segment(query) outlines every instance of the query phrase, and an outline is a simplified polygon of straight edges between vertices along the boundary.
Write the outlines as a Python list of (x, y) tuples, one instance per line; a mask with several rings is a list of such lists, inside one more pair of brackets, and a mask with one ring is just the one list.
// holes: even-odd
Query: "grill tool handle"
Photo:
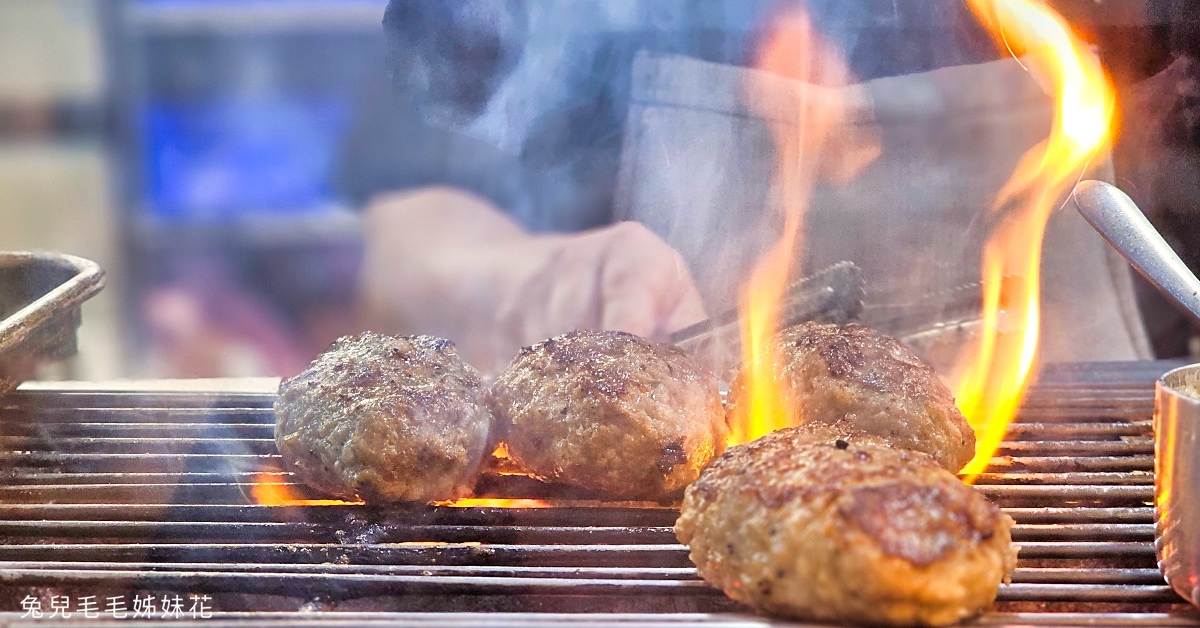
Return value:
[[(780, 304), (781, 328), (800, 322), (814, 320), (843, 323), (856, 319), (862, 313), (865, 284), (859, 268), (851, 262), (843, 261), (793, 283), (789, 287)], [(739, 313), (737, 308), (732, 308), (717, 315), (672, 333), (668, 338), (669, 342), (686, 347), (690, 343), (709, 335), (732, 329), (736, 334)]]
[(1136, 270), (1195, 317), (1200, 320), (1200, 282), (1152, 225), (1130, 197), (1115, 186), (1100, 181), (1086, 180), (1075, 186), (1072, 197), (1077, 209), (1092, 226), (1131, 263)]
[[(781, 327), (805, 321), (844, 323), (857, 319), (862, 312), (865, 286), (860, 269), (851, 262), (843, 261), (795, 282), (789, 287), (780, 304), (778, 314)], [(737, 309), (733, 308), (711, 318), (675, 332), (669, 336), (669, 341), (692, 353), (718, 375), (729, 376), (741, 359), (741, 340)]]

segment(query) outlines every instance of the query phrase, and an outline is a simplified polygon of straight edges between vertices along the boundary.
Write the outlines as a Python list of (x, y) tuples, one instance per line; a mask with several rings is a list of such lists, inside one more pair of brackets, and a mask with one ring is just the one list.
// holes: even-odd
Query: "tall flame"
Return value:
[(999, 192), (994, 209), (1000, 221), (985, 246), (982, 260), (983, 314), (979, 339), (955, 386), (958, 405), (977, 434), (976, 455), (962, 471), (969, 483), (988, 466), (1019, 406), (1035, 362), (1038, 347), (1041, 251), (1047, 220), (1068, 188), (1074, 183), (1090, 159), (1106, 148), (1115, 103), (1113, 89), (1100, 64), (1060, 15), (1037, 0), (968, 0), (969, 6), (1002, 46), (1017, 55), (1024, 55), (1032, 73), (1055, 99), (1055, 113), (1049, 136), (1023, 156), (1009, 180)]
[[(772, 248), (758, 261), (740, 295), (744, 399), (731, 415), (730, 445), (744, 443), (781, 428), (796, 424), (795, 409), (776, 380), (772, 338), (779, 327), (778, 312), (800, 247), (809, 198), (818, 176), (845, 182), (878, 155), (878, 144), (847, 131), (835, 139), (831, 133), (847, 112), (845, 85), (850, 81), (847, 69), (835, 50), (815, 30), (806, 11), (796, 10), (781, 14), (773, 23), (759, 50), (756, 68), (763, 71), (748, 83), (748, 99), (769, 125), (778, 155), (779, 169), (778, 187), (783, 213), (782, 233)], [(833, 157), (822, 164), (821, 156)]]

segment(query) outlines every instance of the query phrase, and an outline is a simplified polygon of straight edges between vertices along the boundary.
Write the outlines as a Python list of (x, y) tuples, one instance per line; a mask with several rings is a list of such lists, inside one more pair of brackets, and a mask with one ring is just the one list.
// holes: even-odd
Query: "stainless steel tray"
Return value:
[(104, 284), (104, 271), (92, 261), (68, 255), (50, 253), (0, 252), (0, 395), (7, 393), (33, 374), (38, 365), (72, 356), (76, 351), (76, 331), (81, 322), (81, 304), (102, 289)]

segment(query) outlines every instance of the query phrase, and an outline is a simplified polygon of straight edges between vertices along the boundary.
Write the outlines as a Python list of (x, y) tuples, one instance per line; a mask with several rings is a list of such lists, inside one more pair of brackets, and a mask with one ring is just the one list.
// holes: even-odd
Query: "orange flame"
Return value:
[(256, 504), (266, 506), (323, 506), (346, 505), (361, 505), (362, 501), (348, 501), (325, 499), (307, 499), (301, 496), (290, 483), (280, 482), (276, 472), (261, 472), (256, 475), (254, 482), (250, 489), (251, 496)]
[(484, 498), (469, 497), (451, 501), (443, 501), (433, 502), (433, 505), (451, 507), (470, 508), (547, 508), (552, 507), (549, 503), (540, 499), (516, 498)]
[(471, 541), (461, 542), (422, 541), (405, 541), (389, 544), (392, 545), (406, 547), (437, 548), (454, 546), (455, 547), (477, 547), (482, 546), (482, 542)]
[(977, 434), (976, 455), (962, 471), (968, 483), (985, 470), (1004, 437), (1022, 399), (1035, 362), (1039, 337), (1040, 274), (1041, 252), (1047, 219), (1091, 158), (1106, 149), (1115, 102), (1113, 89), (1101, 65), (1061, 16), (1037, 0), (967, 0), (975, 14), (1003, 47), (1026, 57), (1031, 71), (1055, 98), (1055, 113), (1049, 137), (1024, 155), (1006, 185), (999, 191), (993, 211), (1004, 213), (986, 245), (982, 258), (983, 314), (978, 345), (967, 360), (955, 387), (958, 405)]
[[(332, 499), (306, 499), (290, 483), (280, 482), (275, 474), (263, 472), (257, 475), (250, 489), (251, 496), (256, 504), (266, 506), (318, 506), (363, 505), (363, 501), (348, 501)], [(551, 506), (548, 502), (538, 499), (510, 499), (469, 497), (456, 500), (432, 502), (436, 506), (463, 507), (530, 508), (546, 508)]]
[[(847, 181), (878, 154), (878, 145), (849, 136), (832, 143), (831, 132), (847, 111), (844, 88), (850, 75), (840, 57), (814, 28), (806, 12), (798, 10), (783, 14), (773, 24), (759, 51), (756, 67), (766, 72), (750, 80), (748, 98), (770, 126), (779, 160), (779, 193), (784, 215), (780, 239), (758, 262), (740, 296), (745, 397), (733, 410), (728, 445), (744, 443), (781, 428), (798, 423), (795, 410), (776, 378), (776, 362), (771, 341), (779, 326), (778, 311), (788, 285), (788, 278), (802, 245), (802, 235), (809, 198), (819, 174), (838, 181)], [(818, 169), (821, 154), (834, 157)]]

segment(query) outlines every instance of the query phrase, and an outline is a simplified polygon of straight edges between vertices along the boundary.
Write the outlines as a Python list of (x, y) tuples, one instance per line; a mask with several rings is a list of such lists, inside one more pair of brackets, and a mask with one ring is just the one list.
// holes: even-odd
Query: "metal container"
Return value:
[(81, 322), (81, 303), (103, 289), (104, 273), (98, 265), (88, 260), (68, 255), (46, 253), (0, 252), (0, 395), (7, 393), (31, 375), (39, 364), (68, 357), (76, 352), (76, 330)]
[(1155, 453), (1156, 554), (1160, 569), (1174, 590), (1194, 604), (1200, 605), (1200, 364), (1175, 369), (1165, 374), (1156, 384), (1154, 421)]

